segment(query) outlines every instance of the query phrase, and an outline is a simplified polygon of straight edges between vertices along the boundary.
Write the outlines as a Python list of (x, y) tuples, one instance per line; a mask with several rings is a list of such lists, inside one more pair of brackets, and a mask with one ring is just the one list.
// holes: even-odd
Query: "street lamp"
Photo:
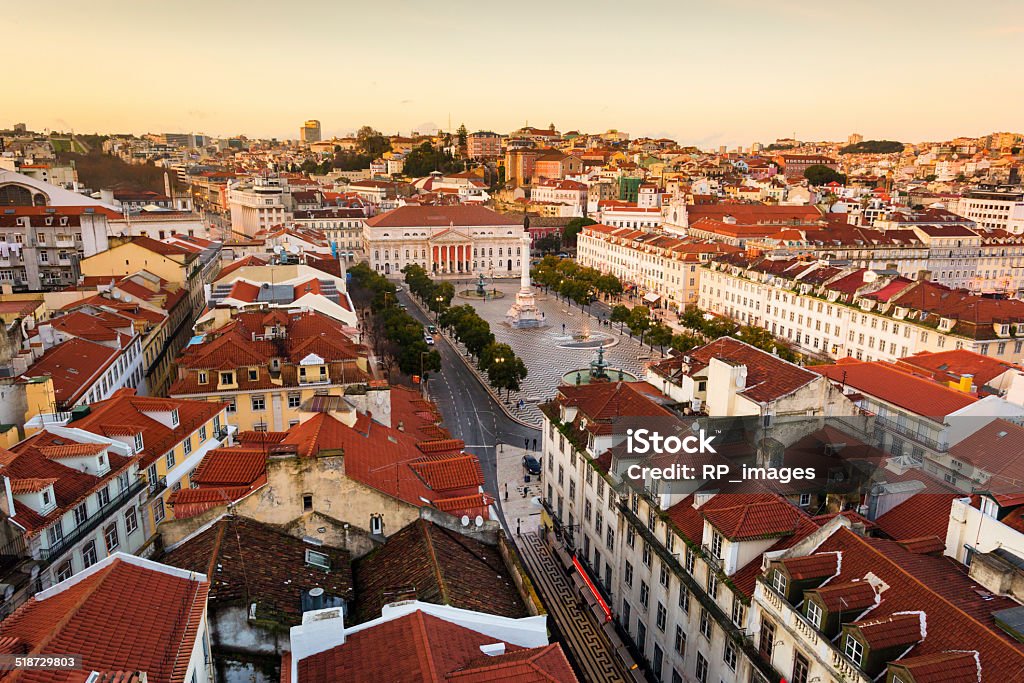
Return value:
[(442, 302), (444, 301), (444, 297), (439, 295), (435, 299), (436, 304), (435, 313), (435, 326), (437, 323), (439, 318), (439, 314)]

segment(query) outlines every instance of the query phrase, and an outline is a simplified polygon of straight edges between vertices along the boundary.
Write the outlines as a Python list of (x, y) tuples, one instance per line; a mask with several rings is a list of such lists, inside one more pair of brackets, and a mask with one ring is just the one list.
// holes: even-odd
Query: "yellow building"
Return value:
[(291, 313), (276, 309), (240, 312), (228, 323), (206, 333), (202, 343), (189, 345), (178, 359), (178, 378), (168, 390), (172, 397), (227, 402), (230, 420), (242, 431), (284, 431), (300, 422), (300, 406), (316, 395), (340, 395), (366, 385), (371, 380), (367, 349), (351, 340), (342, 323), (315, 311)]

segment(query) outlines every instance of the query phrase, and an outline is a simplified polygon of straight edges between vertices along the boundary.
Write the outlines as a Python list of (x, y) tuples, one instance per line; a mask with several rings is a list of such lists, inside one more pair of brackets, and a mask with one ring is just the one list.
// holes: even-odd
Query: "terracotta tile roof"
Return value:
[(552, 681), (575, 681), (576, 677), (560, 645), (555, 643), (542, 647), (522, 650), (494, 656), (482, 655), (447, 676), (445, 680), (460, 683), (500, 683), (508, 681), (519, 683), (548, 683)]
[[(480, 646), (500, 642), (494, 638), (416, 610), (412, 613), (348, 635), (344, 644), (300, 660), (296, 664), (299, 681), (344, 681), (354, 683), (378, 683), (382, 681), (447, 681), (450, 674), (471, 664), (478, 669), (480, 678), (456, 679), (463, 683), (474, 683), (488, 680), (481, 658)], [(571, 671), (566, 669), (562, 658), (554, 657), (547, 648), (538, 648), (540, 656), (532, 660), (535, 671), (539, 669), (546, 677), (538, 680), (569, 683), (576, 680)], [(511, 655), (522, 650), (518, 646), (506, 644), (507, 662), (495, 662), (496, 658), (487, 659), (496, 664), (513, 664)], [(532, 674), (526, 679), (498, 675), (498, 680), (532, 682)]]
[(95, 381), (107, 367), (117, 359), (121, 351), (86, 339), (72, 338), (48, 350), (22, 374), (26, 377), (40, 377), (48, 375), (53, 379), (55, 399), (63, 405), (72, 405), (92, 387)]
[[(205, 616), (208, 583), (204, 580), (181, 577), (156, 564), (117, 553), (64, 582), (35, 596), (0, 623), (0, 637), (18, 639), (30, 653), (73, 653), (82, 655), (83, 669), (103, 672), (144, 671), (152, 683), (183, 683), (200, 623)], [(53, 683), (66, 680), (64, 671), (24, 670), (8, 673), (5, 681), (30, 683)], [(126, 609), (125, 596), (145, 596)]]
[(355, 562), (355, 580), (357, 591), (356, 623), (370, 620), (380, 616), (383, 605), (402, 599), (414, 598), (421, 601), (452, 606), (506, 617), (519, 618), (528, 615), (510, 574), (496, 547), (481, 542), (421, 519), (409, 525), (388, 538), (387, 543)]
[(904, 658), (898, 661), (898, 666), (911, 674), (915, 683), (960, 683), (966, 681), (977, 682), (979, 664), (977, 651), (951, 650), (928, 655)]
[(974, 384), (980, 386), (986, 385), (1000, 375), (1010, 370), (1022, 371), (1021, 366), (963, 349), (938, 352), (923, 352), (896, 360), (897, 367), (905, 367), (915, 372), (923, 373), (939, 381), (957, 381), (966, 374), (972, 375)]
[[(92, 404), (89, 414), (71, 423), (70, 426), (103, 435), (107, 426), (116, 425), (119, 430), (128, 427), (137, 428), (143, 436), (143, 449), (140, 453), (139, 465), (140, 469), (147, 467), (187, 436), (192, 435), (226, 408), (226, 403), (164, 398), (137, 396), (133, 389), (122, 389), (109, 399)], [(149, 413), (168, 413), (174, 410), (178, 411), (178, 425), (172, 429)], [(227, 425), (226, 417), (222, 415), (222, 425)], [(208, 432), (208, 438), (214, 436)]]
[[(927, 636), (912, 648), (899, 648), (899, 656), (913, 658), (956, 650), (976, 650), (979, 654), (982, 680), (1014, 680), (1024, 668), (1024, 646), (998, 628), (992, 613), (1019, 605), (1012, 599), (991, 594), (969, 578), (964, 567), (948, 557), (912, 553), (895, 542), (861, 537), (845, 528), (838, 528), (820, 544), (816, 552), (841, 552), (843, 556), (841, 572), (831, 583), (839, 583), (863, 579), (870, 571), (888, 586), (882, 593), (880, 601), (868, 614), (870, 623), (903, 613), (922, 611), (926, 614)], [(905, 645), (920, 639), (920, 623), (915, 613), (914, 620), (900, 618), (894, 628), (901, 638), (912, 636), (916, 625), (918, 637)], [(888, 627), (883, 625), (871, 636), (879, 642), (888, 642)]]
[(834, 382), (844, 382), (846, 386), (865, 394), (885, 401), (922, 416), (940, 419), (977, 401), (975, 397), (945, 387), (928, 380), (903, 372), (890, 363), (878, 362), (846, 361), (838, 364), (813, 366), (808, 369), (828, 377)]
[(876, 603), (876, 593), (870, 582), (863, 580), (854, 580), (837, 583), (830, 583), (820, 588), (808, 590), (804, 593), (809, 596), (814, 595), (818, 596), (822, 605), (831, 613), (840, 612), (859, 614)]
[[(353, 597), (353, 584), (349, 553), (343, 549), (306, 543), (273, 526), (244, 517), (226, 516), (205, 530), (177, 544), (160, 558), (160, 562), (208, 575), (212, 581), (209, 593), (210, 609), (215, 611), (219, 608), (257, 603), (257, 617), (289, 626), (301, 623), (302, 609), (301, 592), (317, 587), (322, 587), (328, 596), (351, 601)], [(306, 549), (327, 555), (331, 568), (327, 570), (306, 564)]]
[(522, 226), (522, 218), (501, 214), (481, 206), (463, 205), (452, 206), (403, 206), (371, 218), (365, 221), (369, 227), (448, 227), (453, 225), (457, 227), (482, 226)]
[(55, 478), (29, 478), (27, 479), (13, 479), (10, 481), (11, 491), (14, 495), (26, 493), (35, 493), (43, 490), (58, 480)]
[(934, 535), (920, 537), (901, 540), (899, 542), (902, 547), (911, 552), (923, 554), (933, 554), (937, 553), (941, 554), (945, 549), (945, 541)]
[(976, 490), (984, 490), (1001, 494), (1020, 494), (1024, 488), (1024, 427), (1003, 419), (995, 419), (948, 449), (950, 457), (970, 464), (990, 476), (983, 482), (976, 485)]
[(921, 641), (925, 637), (926, 625), (926, 615), (922, 612), (895, 613), (885, 617), (873, 618), (861, 621), (853, 622), (850, 626), (856, 626), (866, 642), (874, 650), (881, 650), (898, 646), (907, 646)]
[(266, 473), (267, 452), (261, 449), (233, 448), (218, 448), (210, 451), (192, 473), (191, 482), (200, 487), (248, 487)]
[(814, 554), (803, 557), (786, 559), (783, 562), (791, 578), (798, 580), (817, 578), (825, 579), (833, 575), (837, 572), (840, 560), (838, 555), (834, 553)]
[(171, 256), (188, 257), (193, 256), (191, 251), (181, 246), (163, 242), (144, 236), (132, 238), (131, 244), (141, 247), (158, 254), (165, 256)]
[(71, 458), (90, 455), (96, 455), (107, 449), (107, 444), (97, 443), (74, 443), (63, 445), (43, 447), (38, 449), (44, 456), (53, 459)]
[(959, 494), (919, 492), (875, 519), (879, 529), (892, 539), (899, 541), (926, 536), (932, 536), (944, 539), (946, 537), (950, 513), (953, 500), (967, 494)]
[(249, 493), (266, 483), (266, 477), (260, 477), (248, 486), (221, 487), (217, 486), (198, 488), (185, 488), (172, 492), (167, 501), (172, 511), (175, 519), (186, 519), (197, 516), (211, 509), (222, 507), (239, 500)]
[(747, 369), (746, 388), (738, 392), (756, 402), (768, 402), (780, 399), (815, 380), (815, 375), (808, 370), (783, 360), (776, 356), (729, 337), (723, 337), (690, 352), (691, 359), (707, 365), (713, 357), (731, 364), (743, 364)]
[(484, 482), (483, 474), (479, 460), (472, 456), (465, 455), (439, 460), (413, 462), (409, 465), (433, 491), (447, 491), (482, 486)]
[(734, 541), (773, 537), (793, 534), (797, 529), (801, 520), (807, 519), (806, 514), (780, 497), (775, 496), (763, 497), (758, 494), (726, 494), (718, 497), (728, 499), (720, 504), (709, 508), (707, 504), (701, 508), (701, 512), (706, 520), (727, 539)]

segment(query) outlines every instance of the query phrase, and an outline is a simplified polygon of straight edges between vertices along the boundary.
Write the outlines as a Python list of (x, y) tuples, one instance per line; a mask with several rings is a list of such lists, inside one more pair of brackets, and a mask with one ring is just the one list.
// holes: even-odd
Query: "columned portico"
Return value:
[(431, 256), (430, 271), (437, 274), (456, 273), (471, 273), (470, 256), (472, 252), (472, 246), (469, 242), (457, 244), (434, 244), (430, 251)]

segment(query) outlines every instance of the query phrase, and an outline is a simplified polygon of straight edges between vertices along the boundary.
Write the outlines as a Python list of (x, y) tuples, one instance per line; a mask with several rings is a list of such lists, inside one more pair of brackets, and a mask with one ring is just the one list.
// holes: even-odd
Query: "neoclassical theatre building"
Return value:
[(484, 207), (467, 205), (439, 206), (422, 206), (408, 205), (364, 220), (363, 239), (365, 252), (372, 268), (385, 275), (398, 273), (408, 264), (418, 264), (431, 273), (457, 273), (493, 275), (518, 275), (523, 258), (529, 258), (529, 253), (523, 253), (523, 226), (515, 217), (500, 214)]

